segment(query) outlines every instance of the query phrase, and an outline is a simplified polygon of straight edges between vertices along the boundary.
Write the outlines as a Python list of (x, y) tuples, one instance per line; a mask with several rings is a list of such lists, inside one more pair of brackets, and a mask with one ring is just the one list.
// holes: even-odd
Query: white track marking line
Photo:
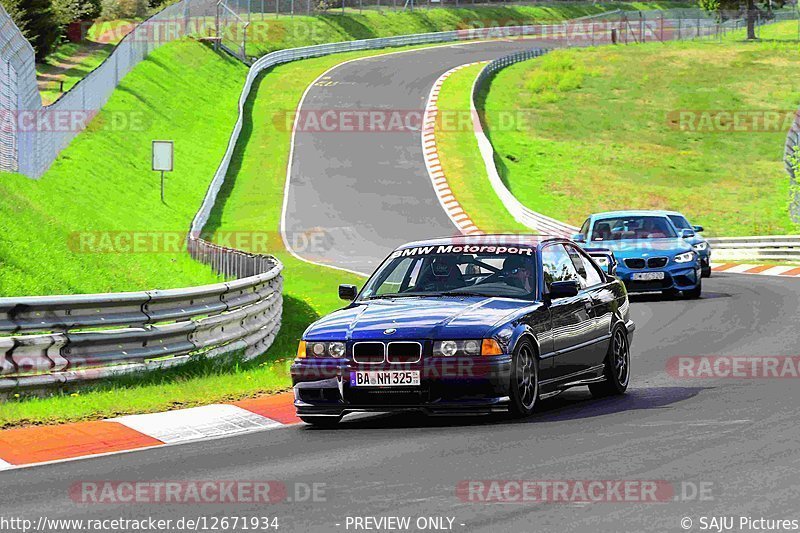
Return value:
[(749, 264), (740, 264), (725, 270), (722, 272), (737, 273), (745, 273), (746, 271), (757, 267), (759, 265)]
[(1, 459), (0, 460), (0, 471), (9, 469), (14, 468), (14, 465), (12, 465), (9, 463)]
[[(775, 266), (759, 273), (761, 275), (768, 275), (777, 276), (794, 269), (798, 266)], [(733, 269), (729, 269), (729, 271)]]
[(214, 404), (207, 406), (150, 414), (124, 416), (109, 420), (126, 426), (138, 432), (156, 439), (167, 444), (171, 444), (215, 437), (239, 434), (268, 429), (283, 427), (283, 424), (233, 405)]
[(286, 223), (289, 193), (291, 184), (291, 172), (294, 160), (297, 126), (302, 108), (306, 98), (311, 89), (323, 78), (336, 69), (347, 64), (359, 61), (381, 58), (392, 55), (423, 51), (441, 47), (452, 47), (493, 42), (502, 42), (504, 39), (483, 39), (456, 44), (450, 43), (443, 43), (435, 45), (366, 56), (343, 61), (325, 71), (306, 88), (296, 109), (292, 127), (289, 155), (284, 189), (282, 211), (280, 225), (280, 230), (285, 249), (294, 257), (303, 262), (314, 265), (331, 268), (369, 278), (370, 274), (307, 259), (302, 257), (293, 250), (286, 232)]

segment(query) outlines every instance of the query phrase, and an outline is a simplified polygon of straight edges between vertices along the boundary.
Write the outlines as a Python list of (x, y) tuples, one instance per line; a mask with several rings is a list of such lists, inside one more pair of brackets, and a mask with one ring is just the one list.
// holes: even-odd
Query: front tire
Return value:
[(522, 340), (518, 344), (512, 359), (512, 365), (510, 389), (510, 399), (509, 412), (513, 415), (520, 418), (530, 416), (533, 412), (539, 397), (539, 389), (538, 358), (532, 343), (528, 340)]
[(307, 415), (298, 417), (305, 423), (313, 427), (325, 429), (331, 429), (337, 427), (342, 418), (340, 415), (339, 417), (333, 416), (321, 416)]
[(702, 277), (698, 282), (697, 286), (693, 289), (685, 292), (686, 296), (691, 299), (697, 299), (701, 297), (702, 291)]
[(627, 333), (623, 327), (617, 327), (612, 335), (611, 340), (604, 364), (604, 369), (605, 381), (598, 383), (589, 385), (589, 389), (593, 396), (598, 397), (604, 397), (624, 394), (627, 389), (630, 379), (630, 351), (628, 341)]

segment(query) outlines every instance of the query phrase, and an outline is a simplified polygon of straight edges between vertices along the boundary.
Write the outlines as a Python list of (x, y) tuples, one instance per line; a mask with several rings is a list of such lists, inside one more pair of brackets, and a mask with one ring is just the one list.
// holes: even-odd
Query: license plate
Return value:
[(420, 371), (355, 371), (351, 373), (350, 385), (354, 387), (374, 386), (383, 387), (420, 386)]
[(641, 273), (632, 273), (632, 280), (641, 281), (663, 280), (665, 277), (665, 272), (643, 272)]

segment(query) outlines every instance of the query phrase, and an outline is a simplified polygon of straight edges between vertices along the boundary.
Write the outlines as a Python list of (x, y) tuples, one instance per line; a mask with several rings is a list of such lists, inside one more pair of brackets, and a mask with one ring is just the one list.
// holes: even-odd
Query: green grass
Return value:
[[(47, 75), (46, 86), (40, 88), (43, 104), (48, 105), (54, 102), (62, 95), (60, 82), (63, 82), (64, 93), (68, 91), (95, 69), (110, 55), (114, 48), (114, 44), (100, 44), (89, 45), (74, 43), (67, 43), (58, 47), (54, 53), (49, 56), (46, 62), (37, 65), (37, 75), (40, 79)], [(59, 63), (73, 65), (65, 70), (58, 66)], [(78, 54), (86, 54), (77, 59)]]
[(419, 9), (413, 12), (365, 10), (361, 13), (349, 10), (343, 15), (335, 8), (328, 15), (281, 17), (254, 15), (248, 34), (247, 55), (258, 56), (281, 49), (316, 44), (410, 34), (502, 25), (513, 25), (574, 18), (616, 9), (640, 10), (692, 6), (690, 2), (612, 2), (599, 4), (577, 2), (573, 4), (542, 6), (516, 6)]
[[(158, 50), (124, 79), (100, 115), (62, 154), (41, 180), (31, 180), (19, 175), (4, 175), (0, 183), (0, 208), (4, 214), (0, 219), (0, 296), (13, 296), (126, 291), (199, 285), (219, 280), (208, 268), (193, 261), (181, 249), (170, 253), (85, 253), (75, 245), (75, 238), (83, 235), (92, 238), (119, 232), (154, 232), (177, 236), (187, 231), (215, 169), (224, 153), (235, 118), (246, 68), (238, 62), (193, 41), (181, 41)], [(160, 204), (159, 175), (151, 171), (150, 156), (152, 139), (173, 139), (176, 144), (176, 170), (167, 176), (167, 205)], [(127, 127), (135, 119), (135, 128)]]
[[(85, 41), (79, 43), (69, 42), (62, 44), (42, 62), (37, 65), (37, 77), (46, 77), (46, 85), (40, 90), (44, 105), (48, 105), (54, 102), (62, 95), (60, 82), (63, 82), (64, 93), (68, 91), (76, 84), (99, 66), (111, 53), (123, 36), (122, 28), (127, 28), (139, 22), (134, 20), (114, 20), (94, 23), (86, 32)], [(71, 65), (66, 70), (59, 66), (64, 64)]]
[[(676, 111), (731, 110), (784, 110), (790, 118), (800, 101), (800, 91), (786, 81), (786, 74), (800, 67), (795, 41), (738, 42), (729, 40), (721, 43), (707, 41), (562, 50), (502, 70), (493, 81), (485, 102), (493, 145), (499, 155), (501, 174), (516, 197), (532, 209), (579, 226), (588, 213), (613, 209), (640, 208), (671, 208), (681, 210), (696, 224), (706, 226), (708, 236), (795, 233), (800, 229), (788, 217), (789, 184), (781, 158), (788, 123), (767, 132), (713, 132), (680, 130), (674, 121)], [(498, 119), (509, 110), (530, 113), (529, 128), (501, 128)], [(796, 30), (796, 22), (763, 28), (763, 36)]]
[(440, 91), (438, 106), (441, 114), (436, 126), (436, 137), (440, 160), (450, 187), (455, 197), (477, 226), (484, 232), (525, 232), (530, 230), (515, 221), (502, 204), (490, 184), (472, 127), (448, 127), (449, 117), (469, 117), (472, 84), (485, 63), (464, 68), (452, 74), (444, 83)]

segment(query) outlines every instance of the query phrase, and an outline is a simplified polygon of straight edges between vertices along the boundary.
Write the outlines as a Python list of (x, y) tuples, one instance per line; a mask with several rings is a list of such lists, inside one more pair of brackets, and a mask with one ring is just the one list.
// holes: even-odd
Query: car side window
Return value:
[(589, 229), (589, 225), (590, 219), (586, 219), (582, 226), (581, 227), (579, 233), (587, 237), (588, 240)]
[(586, 279), (586, 270), (580, 254), (573, 246), (565, 246), (567, 250), (573, 265), (580, 279), (583, 281)]
[(586, 275), (584, 279), (584, 287), (593, 287), (604, 282), (604, 276), (594, 262), (584, 254), (579, 254), (584, 265)]
[(571, 258), (567, 252), (563, 244), (556, 244), (545, 247), (542, 251), (542, 264), (545, 281), (549, 286), (552, 282), (567, 281), (580, 281), (577, 271)]

